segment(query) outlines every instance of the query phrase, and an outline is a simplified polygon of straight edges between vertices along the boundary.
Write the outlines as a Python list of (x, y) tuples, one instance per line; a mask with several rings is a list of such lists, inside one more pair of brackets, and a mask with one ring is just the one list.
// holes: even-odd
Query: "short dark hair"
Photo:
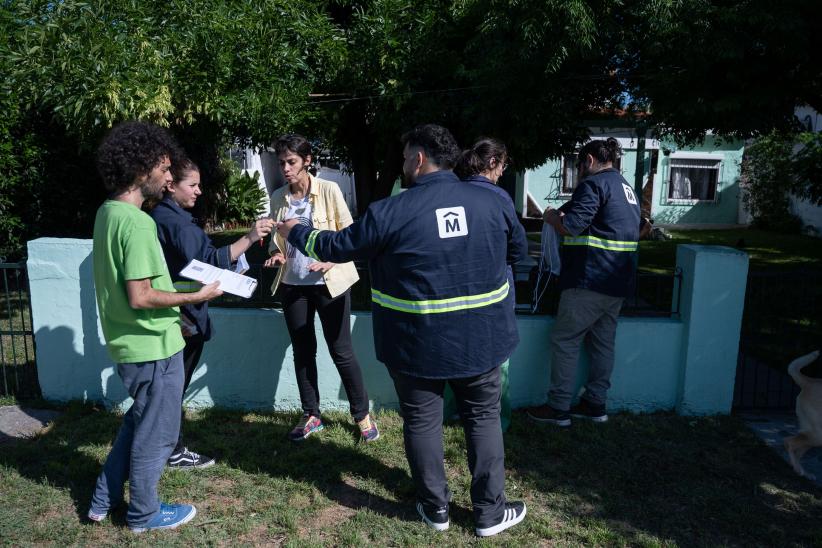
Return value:
[(598, 163), (614, 163), (620, 158), (622, 151), (620, 144), (616, 139), (610, 137), (606, 140), (592, 140), (584, 144), (580, 150), (577, 157), (577, 165), (581, 165), (589, 153)]
[(454, 170), (457, 175), (463, 179), (490, 169), (490, 164), (491, 160), (496, 160), (499, 164), (504, 163), (507, 159), (507, 150), (505, 146), (501, 141), (487, 137), (482, 137), (469, 149), (462, 152)]
[(303, 161), (307, 161), (307, 157), (312, 154), (312, 147), (309, 141), (302, 135), (292, 133), (281, 135), (276, 141), (274, 145), (275, 154), (278, 156), (286, 152), (291, 152), (301, 157)]
[(139, 177), (148, 175), (167, 155), (171, 160), (183, 156), (177, 143), (167, 131), (155, 125), (137, 121), (128, 121), (120, 124), (111, 129), (98, 147), (96, 158), (97, 168), (105, 188), (112, 194), (127, 190)]
[(416, 147), (422, 148), (429, 161), (444, 169), (451, 169), (455, 164), (460, 154), (460, 149), (455, 139), (448, 129), (435, 124), (425, 124), (417, 126), (403, 135), (401, 139), (403, 146)]

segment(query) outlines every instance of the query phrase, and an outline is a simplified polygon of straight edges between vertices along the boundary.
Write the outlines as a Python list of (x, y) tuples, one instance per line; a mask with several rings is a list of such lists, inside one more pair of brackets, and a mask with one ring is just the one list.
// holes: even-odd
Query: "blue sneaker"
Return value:
[(165, 529), (172, 529), (191, 521), (197, 513), (196, 509), (193, 505), (183, 504), (172, 504), (160, 503), (160, 510), (156, 516), (146, 524), (140, 527), (134, 527), (130, 526), (131, 531), (135, 533), (142, 533), (150, 530)]

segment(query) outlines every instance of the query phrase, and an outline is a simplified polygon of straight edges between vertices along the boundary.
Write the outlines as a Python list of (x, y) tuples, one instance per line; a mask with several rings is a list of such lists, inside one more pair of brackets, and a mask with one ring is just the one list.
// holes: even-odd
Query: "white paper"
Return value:
[(237, 258), (236, 262), (235, 267), (233, 271), (239, 274), (243, 274), (250, 269), (249, 263), (248, 263), (244, 253), (243, 253)]
[(219, 288), (224, 292), (247, 298), (251, 296), (256, 288), (257, 284), (257, 280), (237, 273), (210, 265), (197, 260), (192, 260), (180, 273), (181, 276), (197, 281), (204, 284), (208, 284), (216, 281), (220, 282)]

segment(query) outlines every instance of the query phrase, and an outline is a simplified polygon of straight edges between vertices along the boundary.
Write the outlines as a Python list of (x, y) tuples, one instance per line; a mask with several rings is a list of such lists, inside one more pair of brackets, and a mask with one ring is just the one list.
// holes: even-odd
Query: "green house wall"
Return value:
[[(653, 192), (651, 202), (651, 216), (657, 224), (734, 224), (738, 223), (740, 193), (739, 184), (744, 145), (743, 141), (722, 141), (712, 136), (707, 136), (702, 144), (688, 147), (680, 147), (670, 140), (655, 141), (647, 140), (651, 145), (658, 148), (658, 161), (653, 183)], [(698, 154), (702, 158), (714, 158), (721, 161), (715, 201), (672, 201), (667, 198), (670, 178), (670, 165), (672, 156), (678, 153)], [(555, 158), (536, 168), (517, 174), (516, 203), (520, 215), (526, 211), (526, 191), (541, 209), (548, 207), (557, 208), (570, 199), (570, 194), (561, 193), (562, 179), (562, 159)], [(634, 139), (632, 148), (623, 146), (622, 174), (630, 184), (634, 183), (637, 152)], [(653, 150), (646, 150), (644, 154), (644, 173), (647, 181)]]

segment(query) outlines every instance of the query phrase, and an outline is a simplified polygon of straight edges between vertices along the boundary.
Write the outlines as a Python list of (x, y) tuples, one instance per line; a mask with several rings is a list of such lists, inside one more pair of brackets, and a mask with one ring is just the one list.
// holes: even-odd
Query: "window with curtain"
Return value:
[(568, 195), (572, 194), (577, 185), (577, 169), (576, 164), (577, 154), (567, 154), (562, 157), (562, 183), (561, 194)]
[(673, 200), (715, 201), (719, 176), (720, 160), (689, 159), (670, 159), (670, 174), (668, 190), (668, 199)]

